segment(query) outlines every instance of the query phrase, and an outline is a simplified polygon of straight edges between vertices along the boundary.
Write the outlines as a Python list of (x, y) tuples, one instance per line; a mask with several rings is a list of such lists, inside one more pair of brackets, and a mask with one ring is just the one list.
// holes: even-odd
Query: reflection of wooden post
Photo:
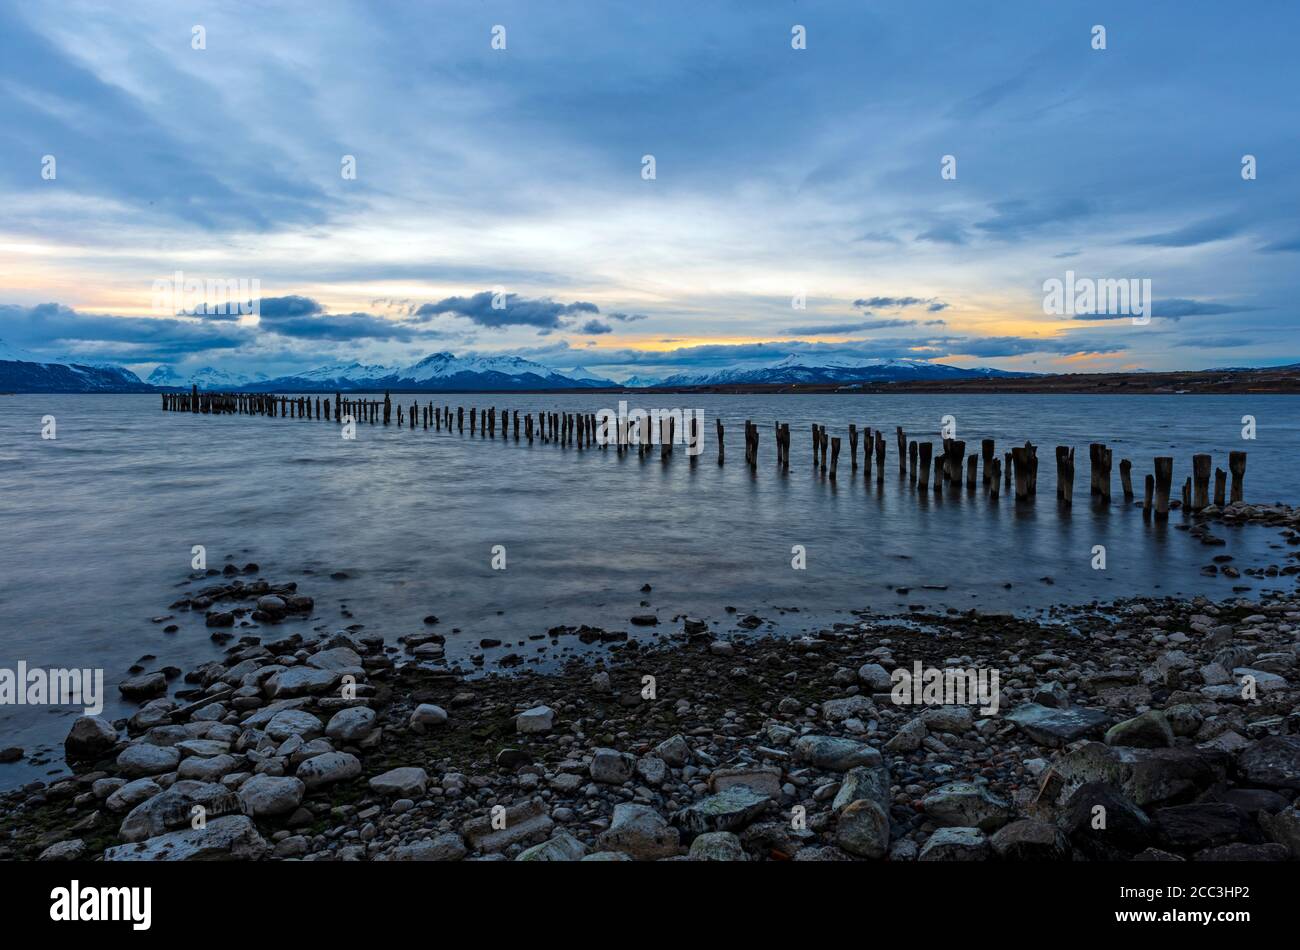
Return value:
[(1209, 454), (1198, 454), (1193, 456), (1193, 482), (1192, 509), (1197, 512), (1209, 506), (1209, 482), (1211, 475), (1212, 460)]
[(1243, 451), (1234, 451), (1229, 454), (1229, 469), (1231, 473), (1230, 503), (1238, 503), (1243, 501), (1243, 483), (1247, 459), (1247, 453)]
[(1144, 496), (1143, 515), (1144, 519), (1149, 519), (1152, 512), (1155, 480), (1153, 474), (1146, 474), (1144, 481), (1145, 494)]
[(1221, 508), (1225, 505), (1227, 477), (1226, 471), (1216, 467), (1215, 472), (1214, 505)]
[(1155, 495), (1155, 511), (1157, 518), (1162, 519), (1167, 518), (1169, 507), (1169, 499), (1172, 481), (1172, 471), (1173, 461), (1172, 457), (1156, 457), (1154, 461)]
[(930, 442), (919, 443), (918, 449), (919, 463), (917, 483), (922, 489), (928, 486), (933, 448)]
[(1131, 477), (1132, 462), (1127, 459), (1121, 459), (1119, 466), (1123, 495), (1126, 501), (1131, 500), (1134, 496)]
[(1072, 505), (1072, 496), (1075, 470), (1074, 459), (1074, 448), (1066, 446), (1057, 446), (1055, 450), (1057, 473), (1057, 498), (1067, 505)]

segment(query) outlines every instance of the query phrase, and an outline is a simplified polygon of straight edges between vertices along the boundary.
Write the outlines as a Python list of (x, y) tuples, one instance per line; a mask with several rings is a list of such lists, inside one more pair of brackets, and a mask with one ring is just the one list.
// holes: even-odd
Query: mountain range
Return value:
[(74, 360), (50, 362), (5, 346), (0, 340), (0, 390), (15, 392), (145, 392), (164, 389), (185, 389), (290, 392), (373, 391), (512, 391), (612, 388), (670, 388), (746, 384), (809, 384), (1017, 377), (1036, 375), (985, 368), (966, 369), (939, 363), (905, 359), (823, 359), (797, 354), (772, 362), (740, 366), (700, 373), (680, 373), (664, 377), (633, 376), (620, 383), (579, 366), (564, 372), (518, 356), (456, 356), (447, 352), (434, 353), (406, 367), (343, 361), (286, 376), (246, 375), (208, 366), (183, 374), (161, 363), (143, 380), (125, 367)]

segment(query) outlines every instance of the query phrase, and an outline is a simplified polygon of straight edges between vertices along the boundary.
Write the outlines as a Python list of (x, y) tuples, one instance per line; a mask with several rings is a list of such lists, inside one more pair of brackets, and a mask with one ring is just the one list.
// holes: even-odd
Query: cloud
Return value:
[(1057, 225), (1089, 216), (1095, 211), (1091, 202), (1078, 198), (1066, 198), (1032, 202), (1024, 200), (1011, 200), (993, 204), (993, 216), (975, 223), (975, 227), (992, 236), (1004, 238), (1019, 237), (1049, 225)]
[(1187, 338), (1176, 341), (1172, 344), (1177, 347), (1188, 347), (1214, 349), (1221, 348), (1232, 348), (1256, 345), (1259, 341), (1243, 337), (1221, 336), (1217, 337)]
[(618, 312), (610, 312), (608, 318), (624, 322), (630, 322), (639, 321), (647, 319), (647, 315), (641, 314)]
[(963, 228), (954, 222), (936, 224), (916, 235), (916, 240), (921, 241), (954, 245), (966, 245), (967, 237)]
[[(1184, 317), (1213, 316), (1257, 311), (1263, 308), (1244, 305), (1221, 304), (1186, 298), (1170, 298), (1162, 300), (1154, 300), (1150, 306), (1150, 313), (1152, 317), (1174, 320), (1176, 321)], [(1074, 320), (1090, 322), (1131, 319), (1131, 314), (1114, 312), (1099, 312), (1073, 315)]]
[(805, 335), (810, 336), (838, 335), (879, 329), (903, 327), (914, 325), (912, 321), (897, 319), (884, 319), (854, 323), (832, 324), (788, 328), (780, 331), (782, 335), (789, 336)]
[(593, 335), (608, 334), (612, 332), (612, 328), (607, 323), (595, 319), (585, 322), (580, 329), (581, 334)]
[(1219, 218), (1194, 223), (1173, 230), (1131, 239), (1126, 243), (1137, 245), (1168, 247), (1191, 247), (1225, 239), (1235, 235), (1241, 230), (1235, 220)]
[[(515, 294), (497, 295), (490, 291), (483, 291), (468, 297), (456, 296), (420, 306), (415, 312), (415, 317), (426, 320), (445, 315), (463, 317), (481, 326), (498, 329), (509, 326), (532, 326), (544, 330), (561, 329), (567, 325), (565, 317), (578, 313), (600, 313), (596, 304), (582, 301), (566, 304), (558, 303), (548, 298), (528, 299)], [(494, 299), (504, 305), (494, 308)]]
[(922, 298), (911, 296), (894, 297), (890, 296), (875, 296), (853, 300), (853, 307), (866, 310), (875, 309), (883, 309), (900, 310), (924, 305), (928, 312), (938, 312), (948, 308), (949, 304), (934, 298)]

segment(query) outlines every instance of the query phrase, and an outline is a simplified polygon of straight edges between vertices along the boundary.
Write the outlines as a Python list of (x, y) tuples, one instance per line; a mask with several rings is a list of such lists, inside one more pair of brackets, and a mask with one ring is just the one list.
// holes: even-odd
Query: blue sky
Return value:
[[(1100, 2), (499, 2), (257, 4), (0, 3), (0, 339), (35, 354), (116, 361), (145, 372), (158, 362), (274, 374), (340, 360), (410, 364), (429, 352), (512, 353), (620, 378), (775, 359), (788, 355), (913, 358), (1046, 372), (1273, 364), (1300, 360), (1295, 304), (1300, 247), (1300, 120), (1294, 46), (1300, 11), (1294, 3)], [(1043, 282), (1072, 272), (1093, 279), (1150, 279), (1155, 317), (1147, 324), (1044, 313)], [(153, 285), (182, 271), (186, 278), (259, 281), (262, 315), (233, 319), (159, 311)], [(940, 176), (943, 155), (956, 157), (956, 179)], [(1257, 178), (1242, 179), (1242, 156), (1255, 156)], [(806, 49), (791, 48), (794, 26), (806, 28)], [(1093, 49), (1093, 26), (1106, 27), (1106, 49)], [(356, 178), (340, 175), (344, 156), (355, 157)], [(491, 46), (496, 25), (505, 27), (505, 50)], [(655, 178), (643, 178), (643, 156), (654, 156)], [(206, 49), (193, 49), (194, 26), (202, 26)]]

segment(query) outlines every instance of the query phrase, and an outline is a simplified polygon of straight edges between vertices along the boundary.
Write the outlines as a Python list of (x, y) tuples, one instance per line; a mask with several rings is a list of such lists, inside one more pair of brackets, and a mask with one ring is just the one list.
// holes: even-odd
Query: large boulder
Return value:
[(847, 773), (832, 804), (832, 809), (837, 815), (835, 834), (836, 844), (845, 851), (861, 857), (880, 859), (888, 853), (890, 840), (890, 777), (885, 765), (870, 767), (856, 767)]
[(307, 759), (299, 764), (296, 773), (308, 789), (314, 789), (356, 777), (361, 773), (361, 763), (355, 756), (349, 753), (335, 751), (321, 754)]
[(1300, 736), (1269, 736), (1261, 739), (1239, 754), (1236, 761), (1236, 770), (1245, 783), (1270, 788), (1300, 789)]
[(398, 767), (369, 779), (369, 787), (378, 794), (391, 797), (415, 799), (423, 795), (428, 785), (429, 778), (424, 768), (414, 767)]
[(135, 842), (159, 835), (174, 829), (188, 826), (201, 814), (205, 819), (240, 812), (238, 799), (231, 790), (220, 784), (178, 780), (170, 788), (143, 801), (128, 813), (119, 829), (119, 836), (123, 841)]
[(660, 814), (648, 806), (630, 803), (620, 803), (615, 805), (613, 817), (610, 827), (599, 835), (596, 846), (603, 851), (615, 851), (625, 853), (638, 860), (653, 860), (678, 854), (680, 846), (678, 830), (670, 826)]
[(354, 706), (339, 711), (329, 721), (325, 729), (325, 735), (329, 738), (340, 742), (351, 743), (359, 742), (371, 733), (375, 728), (376, 714), (373, 709), (366, 706)]
[(805, 735), (798, 738), (793, 745), (793, 755), (796, 761), (831, 771), (845, 772), (860, 766), (872, 767), (882, 764), (883, 758), (878, 750), (867, 744), (853, 739), (821, 735)]
[(938, 829), (930, 837), (922, 848), (918, 857), (918, 861), (978, 861), (988, 859), (990, 852), (990, 845), (984, 833), (977, 828), (947, 827)]
[(1111, 719), (1109, 715), (1102, 711), (1081, 707), (1058, 709), (1035, 703), (1027, 703), (1010, 711), (1004, 718), (1012, 722), (1029, 738), (1041, 745), (1056, 747), (1063, 746), (1090, 735), (1099, 735)]
[(103, 855), (104, 861), (201, 861), (224, 860), (256, 860), (266, 853), (268, 846), (250, 819), (243, 815), (229, 815), (207, 822), (203, 828), (189, 828), (156, 836), (141, 842), (126, 844), (106, 849)]
[(245, 813), (254, 817), (272, 817), (292, 813), (301, 803), (307, 786), (296, 777), (259, 774), (248, 779), (238, 788), (238, 797)]
[(96, 716), (80, 716), (73, 724), (64, 742), (65, 754), (69, 760), (93, 760), (103, 757), (113, 750), (118, 740), (117, 731), (105, 720)]
[(123, 750), (116, 759), (117, 770), (123, 775), (131, 778), (158, 775), (175, 770), (180, 762), (181, 756), (179, 751), (173, 747), (161, 746), (146, 742), (136, 742)]
[(927, 815), (939, 825), (961, 827), (974, 827), (986, 832), (991, 832), (1007, 823), (1012, 816), (1011, 806), (1004, 800), (990, 793), (985, 787), (967, 782), (956, 782), (944, 785), (932, 791), (923, 798), (922, 805)]
[(735, 831), (746, 826), (766, 810), (771, 801), (767, 795), (758, 792), (746, 785), (736, 785), (701, 800), (673, 814), (673, 822), (691, 836), (712, 831)]

